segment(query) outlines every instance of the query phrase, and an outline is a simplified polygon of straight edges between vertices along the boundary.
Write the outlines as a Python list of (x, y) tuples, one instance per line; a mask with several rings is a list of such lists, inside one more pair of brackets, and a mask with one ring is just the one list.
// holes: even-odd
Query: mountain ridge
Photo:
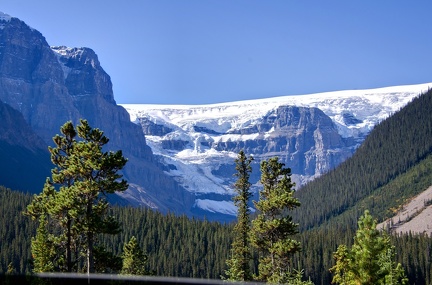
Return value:
[[(429, 90), (431, 83), (397, 86), (373, 89), (340, 91), (294, 96), (282, 96), (270, 98), (204, 105), (185, 105), (121, 104), (130, 114), (131, 120), (143, 128), (148, 144), (166, 167), (165, 171), (196, 196), (195, 207), (225, 214), (235, 215), (235, 208), (230, 201), (232, 190), (234, 162), (238, 151), (242, 149), (256, 158), (253, 168), (259, 169), (258, 161), (274, 156), (279, 156), (285, 164), (293, 170), (293, 178), (298, 187), (332, 169), (352, 155), (356, 149), (375, 125), (399, 110), (423, 92)], [(255, 171), (251, 178), (255, 194), (258, 189), (259, 172)]]
[[(42, 34), (19, 19), (1, 13), (0, 18), (0, 100), (20, 112), (27, 123), (37, 135), (43, 139), (46, 147), (53, 144), (52, 137), (58, 133), (61, 126), (67, 121), (78, 123), (80, 118), (87, 119), (92, 127), (101, 129), (110, 140), (108, 147), (112, 150), (122, 150), (124, 155), (128, 158), (128, 162), (122, 173), (131, 184), (140, 185), (141, 192), (132, 187), (127, 190), (142, 205), (155, 205), (160, 211), (191, 215), (190, 209), (193, 204), (193, 197), (185, 191), (170, 177), (165, 174), (146, 142), (141, 128), (130, 122), (129, 114), (115, 102), (110, 76), (104, 71), (95, 52), (89, 48), (50, 47)], [(42, 189), (46, 175), (39, 186), (35, 185), (32, 189), (39, 187)], [(27, 164), (23, 156), (18, 164)], [(50, 155), (46, 151), (48, 161)]]

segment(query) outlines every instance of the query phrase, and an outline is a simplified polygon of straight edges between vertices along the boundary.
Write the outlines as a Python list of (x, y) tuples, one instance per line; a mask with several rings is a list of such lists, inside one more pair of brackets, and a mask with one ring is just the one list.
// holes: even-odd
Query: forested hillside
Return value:
[[(229, 254), (229, 246), (231, 242), (231, 226), (218, 223), (191, 219), (185, 216), (176, 216), (172, 214), (165, 215), (146, 208), (114, 207), (113, 211), (114, 217), (122, 222), (122, 234), (108, 237), (101, 237), (101, 243), (104, 244), (116, 254), (121, 255), (124, 245), (132, 236), (136, 236), (141, 246), (148, 254), (148, 270), (159, 276), (176, 276), (206, 278), (219, 278), (225, 268), (225, 261)], [(31, 267), (30, 240), (35, 235), (37, 224), (28, 217), (24, 216), (23, 212), (32, 199), (31, 195), (8, 189), (0, 186), (0, 240), (0, 273), (5, 273), (10, 262), (18, 273), (30, 272)]]
[[(146, 252), (148, 256), (147, 270), (152, 271), (157, 276), (170, 276), (204, 278), (214, 278), (219, 279), (226, 269), (225, 262), (230, 255), (230, 247), (232, 240), (232, 226), (171, 215), (165, 215), (145, 208), (117, 207), (113, 209), (115, 215), (122, 223), (122, 234), (101, 240), (103, 243), (116, 254), (121, 254), (125, 240), (129, 240), (132, 235), (136, 236), (140, 245)], [(5, 272), (11, 263), (18, 273), (30, 273), (30, 239), (35, 233), (37, 225), (28, 218), (23, 216), (22, 212), (31, 200), (30, 195), (0, 187), (0, 213), (3, 217), (0, 222), (0, 274)], [(303, 252), (296, 256), (293, 264), (305, 269), (305, 276), (310, 276), (314, 284), (330, 284), (331, 276), (328, 270), (333, 264), (333, 253), (339, 244), (351, 244), (355, 230), (355, 226), (344, 224), (335, 224), (334, 226), (307, 231), (300, 234), (297, 238), (302, 244)], [(415, 284), (432, 284), (430, 260), (432, 255), (431, 238), (423, 235), (404, 235), (399, 237), (393, 237), (393, 243), (396, 247), (398, 261), (403, 264), (412, 284), (417, 280)]]
[[(432, 151), (432, 91), (429, 91), (415, 99), (404, 108), (386, 120), (377, 125), (352, 157), (333, 170), (305, 186), (296, 193), (303, 205), (295, 212), (295, 218), (303, 229), (310, 229), (316, 227), (354, 207), (358, 209), (351, 215), (351, 224), (355, 221), (367, 205), (373, 215), (381, 220), (391, 213), (386, 213), (386, 209), (396, 208), (402, 204), (405, 198), (411, 197), (426, 189), (429, 185), (423, 181), (422, 187), (415, 186), (420, 182), (421, 178), (430, 175), (430, 169), (425, 168), (419, 171), (416, 178), (408, 183), (405, 187), (393, 187), (396, 185), (389, 183), (429, 157)], [(358, 202), (369, 199), (368, 203), (359, 208)]]
[[(380, 220), (389, 217), (410, 198), (420, 193), (432, 184), (432, 113), (428, 110), (432, 109), (432, 91), (430, 90), (425, 94), (419, 97), (393, 116), (377, 125), (354, 155), (334, 170), (308, 184), (296, 193), (303, 205), (293, 214), (303, 230), (301, 237), (304, 251), (298, 261), (305, 270), (306, 276), (311, 276), (316, 284), (330, 284), (331, 278), (328, 268), (333, 265), (333, 253), (339, 244), (352, 244), (357, 218), (368, 208), (376, 219)], [(426, 235), (410, 235), (393, 236), (392, 238), (397, 250), (397, 260), (405, 267), (411, 284), (431, 284), (432, 268), (430, 262), (432, 255), (430, 248), (431, 238)]]
[(37, 225), (28, 218), (21, 214), (30, 202), (31, 200), (31, 195), (16, 191), (12, 191), (0, 185), (0, 270), (1, 274), (5, 272), (9, 263), (12, 263), (16, 271), (22, 273), (29, 272), (30, 246), (30, 238), (35, 234)]

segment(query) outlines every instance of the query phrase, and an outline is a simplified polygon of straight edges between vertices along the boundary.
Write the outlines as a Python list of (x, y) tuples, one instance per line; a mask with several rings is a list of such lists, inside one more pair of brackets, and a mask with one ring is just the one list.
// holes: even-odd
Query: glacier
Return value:
[[(293, 179), (298, 187), (330, 170), (352, 154), (374, 126), (402, 108), (418, 95), (432, 87), (432, 83), (422, 84), (398, 86), (361, 90), (346, 90), (303, 95), (282, 96), (270, 98), (203, 105), (120, 104), (129, 112), (131, 121), (142, 126), (147, 143), (165, 167), (165, 172), (176, 180), (186, 189), (196, 195), (196, 202), (194, 206), (200, 210), (223, 215), (236, 216), (236, 211), (231, 199), (234, 193), (233, 186), (234, 161), (237, 156), (239, 146), (254, 145), (248, 148), (256, 160), (255, 173), (251, 180), (255, 194), (259, 192), (259, 161), (275, 155), (283, 157), (287, 168), (292, 164), (296, 165), (300, 154), (304, 162), (293, 168)], [(281, 127), (280, 114), (288, 105), (305, 109), (296, 109), (294, 113), (305, 110), (311, 113), (304, 117), (302, 121), (319, 116), (321, 111), (333, 122), (325, 126), (325, 120), (317, 121), (318, 126), (311, 128), (305, 126), (303, 121), (298, 124), (299, 129), (288, 128), (292, 133), (289, 137), (298, 136), (293, 141), (292, 152), (273, 147), (277, 144), (282, 144), (287, 140), (287, 127)], [(309, 128), (314, 142), (304, 151), (300, 151), (302, 140), (306, 133), (305, 128)], [(321, 138), (334, 127), (338, 135), (331, 133), (328, 140), (350, 143), (322, 146), (329, 143)], [(270, 149), (275, 150), (268, 152), (261, 150)], [(340, 157), (335, 158), (338, 153), (343, 153)]]

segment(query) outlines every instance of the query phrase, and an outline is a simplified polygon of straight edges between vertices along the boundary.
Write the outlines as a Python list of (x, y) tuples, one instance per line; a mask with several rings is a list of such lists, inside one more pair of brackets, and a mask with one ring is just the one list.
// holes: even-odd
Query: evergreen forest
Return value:
[[(304, 269), (303, 276), (310, 279), (314, 284), (331, 284), (333, 277), (329, 269), (335, 266), (334, 255), (340, 245), (354, 246), (358, 219), (367, 210), (379, 221), (392, 216), (406, 201), (432, 185), (432, 111), (432, 92), (431, 89), (391, 117), (377, 125), (353, 156), (338, 167), (295, 192), (294, 196), (300, 201), (300, 206), (288, 212), (299, 226), (299, 232), (292, 237), (301, 244), (301, 251), (293, 255), (292, 265), (299, 269)], [(125, 244), (134, 237), (147, 257), (145, 272), (159, 276), (169, 276), (220, 279), (227, 269), (226, 261), (230, 258), (234, 224), (224, 224), (169, 214), (165, 215), (147, 208), (111, 207), (108, 214), (120, 222), (121, 234), (101, 235), (99, 239), (103, 246), (118, 256), (122, 255)], [(0, 187), (0, 274), (12, 268), (17, 274), (31, 273), (32, 267), (30, 244), (38, 226), (36, 222), (23, 214), (32, 200), (32, 195)], [(395, 261), (401, 264), (406, 273), (409, 284), (432, 284), (432, 238), (425, 234), (389, 235), (390, 243), (395, 246)], [(258, 270), (257, 256), (254, 252), (250, 265), (252, 273), (256, 274)]]

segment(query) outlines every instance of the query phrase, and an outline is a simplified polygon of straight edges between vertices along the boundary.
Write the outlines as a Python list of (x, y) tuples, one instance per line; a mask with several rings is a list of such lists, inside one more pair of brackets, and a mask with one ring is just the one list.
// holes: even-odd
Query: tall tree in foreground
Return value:
[[(44, 271), (50, 268), (56, 271), (77, 271), (83, 262), (88, 273), (95, 272), (94, 250), (98, 234), (116, 234), (120, 232), (119, 223), (107, 214), (108, 210), (107, 194), (127, 190), (128, 184), (118, 172), (124, 167), (127, 161), (123, 156), (121, 151), (113, 152), (104, 152), (103, 148), (109, 140), (101, 130), (91, 128), (86, 120), (81, 120), (76, 130), (72, 122), (65, 123), (61, 128), (62, 135), (56, 135), (53, 139), (56, 147), (49, 148), (51, 155), (51, 160), (56, 167), (52, 170), (52, 179), (48, 178), (41, 194), (35, 195), (33, 200), (27, 208), (27, 214), (45, 224), (45, 230), (39, 227), (36, 238), (33, 240), (32, 249), (41, 248), (42, 235), (49, 237), (45, 245), (50, 247), (48, 252), (55, 255), (49, 257), (40, 253), (44, 251), (33, 252), (35, 264), (39, 264), (35, 271)], [(46, 258), (51, 258), (52, 265), (46, 267)], [(81, 257), (85, 256), (84, 263)]]
[(247, 157), (242, 149), (238, 154), (238, 158), (235, 160), (236, 164), (236, 172), (234, 175), (238, 178), (234, 185), (237, 195), (233, 197), (234, 202), (238, 209), (237, 216), (237, 223), (234, 227), (234, 240), (232, 244), (231, 255), (232, 253), (231, 259), (227, 260), (226, 263), (229, 269), (225, 271), (228, 280), (233, 281), (248, 281), (252, 280), (252, 275), (249, 263), (251, 259), (251, 250), (249, 240), (250, 226), (250, 211), (248, 203), (252, 195), (250, 191), (251, 183), (249, 182), (250, 174), (252, 171), (251, 164), (253, 160), (252, 156)]
[(407, 284), (407, 279), (401, 264), (396, 264), (394, 260), (395, 254), (394, 246), (391, 245), (389, 235), (376, 229), (377, 224), (368, 211), (366, 210), (363, 216), (361, 216), (358, 222), (358, 229), (354, 238), (354, 244), (350, 250), (344, 245), (340, 245), (334, 255), (336, 263), (330, 270), (334, 275), (332, 283), (344, 285), (356, 284), (365, 285), (384, 285)]
[(260, 255), (258, 268), (259, 272), (257, 279), (268, 283), (281, 284), (290, 282), (296, 279), (295, 271), (291, 268), (290, 264), (293, 254), (300, 251), (300, 242), (292, 239), (289, 237), (298, 233), (298, 225), (292, 221), (292, 217), (287, 215), (287, 210), (291, 210), (300, 206), (299, 200), (294, 197), (294, 184), (291, 180), (291, 172), (290, 168), (284, 168), (284, 164), (279, 162), (277, 156), (266, 161), (261, 161), (261, 183), (263, 187), (261, 192), (259, 201), (254, 203), (259, 214), (252, 222), (252, 243), (258, 250)]

